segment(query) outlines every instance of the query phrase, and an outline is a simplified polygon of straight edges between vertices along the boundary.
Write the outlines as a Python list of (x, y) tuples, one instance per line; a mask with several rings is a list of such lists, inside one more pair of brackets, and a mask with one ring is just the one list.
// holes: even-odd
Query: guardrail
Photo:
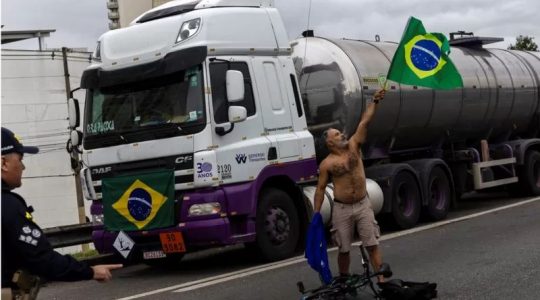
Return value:
[(92, 223), (82, 223), (84, 224), (79, 224), (63, 226), (60, 226), (43, 229), (43, 231), (47, 237), (53, 248), (58, 248), (83, 244), (92, 242)]
[[(71, 246), (75, 246), (92, 242), (92, 223), (86, 223), (82, 224), (78, 224), (45, 228), (43, 231), (53, 248), (58, 248)], [(119, 263), (118, 258), (111, 254), (101, 254), (99, 255), (82, 259), (83, 260), (90, 265)]]

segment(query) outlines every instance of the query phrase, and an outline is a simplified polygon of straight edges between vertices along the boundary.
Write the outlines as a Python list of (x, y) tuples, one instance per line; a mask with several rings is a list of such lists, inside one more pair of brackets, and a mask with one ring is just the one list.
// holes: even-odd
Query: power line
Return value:
[(11, 79), (26, 79), (43, 78), (62, 78), (65, 76), (61, 75), (44, 75), (42, 76), (26, 76), (8, 77), (2, 77), (2, 80)]
[[(65, 101), (63, 102), (56, 102), (38, 103), (2, 103), (2, 106), (14, 106), (31, 105), (59, 105), (64, 104), (62, 105), (67, 105)], [(24, 77), (27, 78), (38, 78), (36, 77)]]
[(68, 135), (70, 133), (66, 131), (66, 132), (53, 133), (41, 134), (30, 136), (31, 135), (27, 136), (22, 135), (22, 138), (23, 136), (25, 140), (32, 139), (41, 139), (59, 137), (64, 137)]
[(14, 124), (31, 123), (33, 122), (38, 123), (44, 122), (59, 121), (66, 121), (68, 120), (67, 117), (65, 118), (57, 119), (39, 120), (30, 120), (15, 122), (3, 122), (3, 124)]
[(55, 177), (53, 178), (60, 177), (71, 177), (75, 175), (73, 174), (60, 174), (56, 175), (51, 175), (33, 176), (26, 176), (28, 177), (23, 176), (22, 179), (31, 179), (46, 178), (50, 178)]

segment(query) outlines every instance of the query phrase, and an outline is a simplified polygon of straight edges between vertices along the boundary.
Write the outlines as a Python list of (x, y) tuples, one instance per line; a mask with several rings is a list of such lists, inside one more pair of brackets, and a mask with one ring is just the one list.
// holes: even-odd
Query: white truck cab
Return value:
[[(119, 231), (126, 231), (141, 250), (133, 258), (153, 259), (181, 255), (185, 250), (243, 242), (256, 244), (267, 259), (278, 259), (291, 255), (301, 244), (301, 235), (311, 212), (311, 205), (307, 205), (300, 186), (316, 179), (317, 167), (313, 138), (307, 129), (286, 31), (272, 1), (204, 0), (200, 1), (173, 1), (149, 11), (134, 20), (129, 27), (107, 32), (99, 39), (94, 64), (84, 72), (81, 86), (87, 90), (84, 124), (83, 163), (86, 167), (82, 172), (86, 197), (93, 201), (91, 209), (96, 226), (93, 235), (96, 248), (101, 252), (111, 252), (113, 242)], [(172, 187), (154, 188), (150, 174), (173, 174), (155, 182), (173, 181)], [(163, 238), (181, 238), (182, 242), (165, 246)], [(182, 251), (167, 251), (172, 245)]]

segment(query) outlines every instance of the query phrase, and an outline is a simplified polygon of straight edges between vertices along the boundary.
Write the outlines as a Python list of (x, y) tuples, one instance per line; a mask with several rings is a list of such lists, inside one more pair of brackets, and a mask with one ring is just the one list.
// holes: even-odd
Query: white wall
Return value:
[[(1, 114), (1, 125), (10, 129), (22, 139), (23, 144), (40, 146), (40, 153), (23, 157), (26, 168), (23, 174), (23, 186), (14, 191), (23, 196), (29, 205), (34, 207), (34, 219), (43, 228), (78, 223), (78, 216), (74, 177), (70, 165), (69, 155), (65, 150), (65, 144), (68, 138), (67, 105), (62, 53), (49, 51), (27, 51), (2, 49)], [(90, 63), (88, 59), (90, 53), (69, 53), (69, 67), (71, 90), (79, 86), (82, 72)], [(84, 100), (84, 93), (79, 91), (74, 94), (80, 100)], [(88, 207), (85, 208), (89, 217)], [(84, 206), (90, 206), (87, 201)]]

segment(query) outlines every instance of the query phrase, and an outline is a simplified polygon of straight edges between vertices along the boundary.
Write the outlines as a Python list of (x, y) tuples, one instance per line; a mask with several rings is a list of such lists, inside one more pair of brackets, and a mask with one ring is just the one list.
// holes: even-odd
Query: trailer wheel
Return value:
[(420, 202), (421, 199), (419, 186), (413, 174), (407, 171), (401, 171), (393, 178), (392, 187), (392, 213), (393, 219), (397, 226), (402, 229), (407, 229), (413, 227), (418, 221), (420, 214), (421, 207)]
[(427, 187), (427, 192), (426, 196), (427, 200), (427, 206), (424, 212), (426, 217), (435, 221), (444, 219), (448, 213), (451, 201), (452, 191), (448, 177), (446, 173), (440, 166), (435, 166), (430, 173), (426, 187)]
[(283, 259), (293, 255), (299, 240), (300, 234), (300, 225), (297, 210), (290, 196), (285, 192), (281, 190), (272, 188), (262, 190), (257, 211), (256, 228), (256, 245), (264, 260), (273, 261)]
[(540, 195), (540, 152), (532, 150), (526, 152), (525, 163), (523, 167), (522, 172), (519, 177), (519, 180), (523, 182), (523, 186), (529, 195)]

